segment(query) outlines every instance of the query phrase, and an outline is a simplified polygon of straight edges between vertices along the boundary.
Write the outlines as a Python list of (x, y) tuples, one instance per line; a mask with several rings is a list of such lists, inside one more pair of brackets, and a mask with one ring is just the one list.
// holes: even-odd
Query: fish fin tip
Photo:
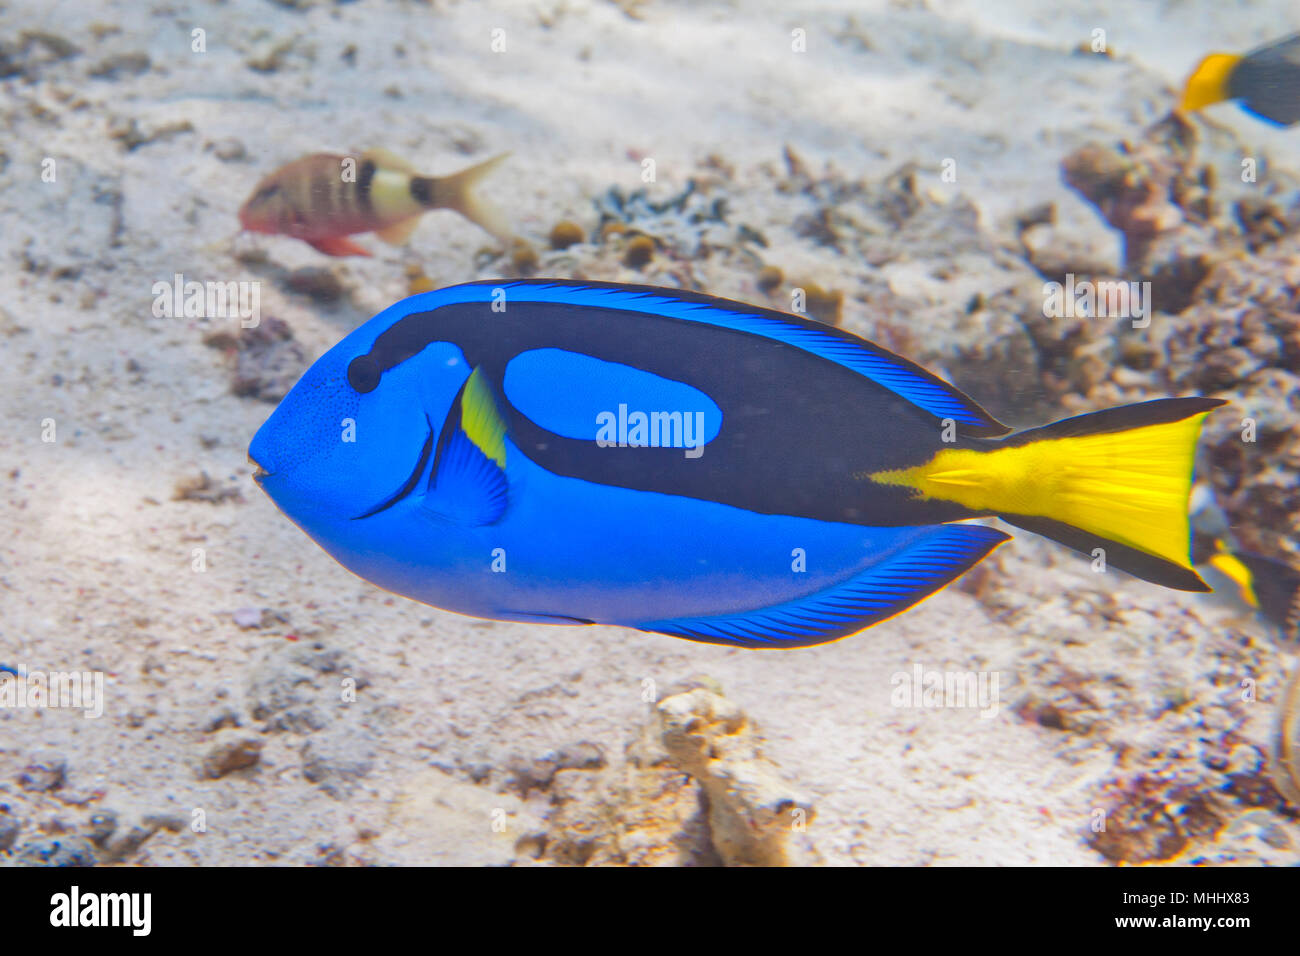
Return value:
[(1104, 536), (1086, 531), (1066, 523), (1047, 518), (1015, 515), (1000, 515), (1001, 519), (1015, 527), (1038, 534), (1094, 560), (1102, 558), (1105, 570), (1116, 569), (1143, 580), (1174, 590), (1193, 592), (1211, 592), (1213, 589), (1190, 564), (1178, 559), (1166, 558)]
[(916, 537), (888, 557), (846, 581), (801, 599), (740, 614), (674, 619), (634, 624), (638, 629), (701, 642), (758, 648), (793, 648), (827, 643), (851, 635), (901, 613), (938, 591), (972, 567), (1011, 536), (984, 525), (951, 524), (918, 529), (900, 529), (900, 533), (917, 532)]
[(477, 225), (499, 240), (508, 241), (514, 235), (498, 209), (478, 196), (475, 190), (477, 184), (508, 158), (509, 153), (503, 153), (459, 172), (443, 177), (428, 177), (435, 187), (430, 190), (431, 200), (430, 207), (451, 209)]
[(380, 147), (373, 147), (364, 151), (361, 156), (362, 161), (370, 160), (378, 167), (382, 167), (394, 171), (416, 175), (416, 170), (407, 160), (388, 150)]
[(1218, 551), (1206, 562), (1235, 585), (1243, 601), (1281, 629), (1288, 639), (1300, 639), (1300, 569), (1293, 562), (1231, 548), (1220, 540)]
[(1230, 580), (1237, 588), (1240, 596), (1244, 603), (1257, 610), (1260, 608), (1260, 601), (1254, 589), (1254, 571), (1243, 561), (1241, 556), (1226, 549), (1222, 541), (1216, 541), (1216, 545), (1222, 549), (1211, 555), (1206, 563)]
[(387, 244), (397, 246), (405, 244), (410, 238), (417, 227), (421, 217), (417, 214), (386, 227), (375, 230), (375, 235)]
[(345, 236), (324, 239), (310, 240), (304, 240), (311, 246), (324, 254), (335, 257), (356, 256), (371, 257), (372, 253)]
[(502, 619), (516, 622), (533, 623), (561, 626), (592, 626), (598, 623), (590, 619), (565, 615), (536, 612), (507, 611), (502, 613)]

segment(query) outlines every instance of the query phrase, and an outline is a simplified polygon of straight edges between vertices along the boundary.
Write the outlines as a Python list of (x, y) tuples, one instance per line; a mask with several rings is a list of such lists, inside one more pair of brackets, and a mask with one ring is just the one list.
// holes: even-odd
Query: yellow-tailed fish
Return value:
[(1194, 111), (1222, 101), (1237, 100), (1247, 112), (1280, 126), (1290, 126), (1300, 122), (1300, 34), (1294, 34), (1242, 55), (1215, 53), (1204, 58), (1187, 80), (1180, 105), (1182, 112)]

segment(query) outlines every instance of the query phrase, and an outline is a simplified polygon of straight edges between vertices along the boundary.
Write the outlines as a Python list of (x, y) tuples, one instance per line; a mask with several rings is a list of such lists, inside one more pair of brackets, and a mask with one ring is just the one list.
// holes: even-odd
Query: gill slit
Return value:
[(418, 461), (411, 475), (400, 489), (393, 495), (366, 513), (357, 516), (352, 520), (359, 520), (371, 517), (390, 508), (409, 495), (417, 485), (428, 463), (433, 450), (434, 438), (434, 428), (426, 413), (426, 420), (429, 430)]

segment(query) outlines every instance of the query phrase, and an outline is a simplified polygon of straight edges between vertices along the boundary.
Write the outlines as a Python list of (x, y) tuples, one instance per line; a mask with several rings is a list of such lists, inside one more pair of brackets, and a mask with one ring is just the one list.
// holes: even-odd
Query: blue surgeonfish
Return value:
[(840, 329), (764, 308), (680, 290), (562, 280), (468, 283), (406, 298), (351, 332), (311, 367), (256, 434), (249, 450), (257, 481), (283, 512), (343, 566), (384, 589), (447, 610), (501, 621), (619, 625), (705, 642), (765, 648), (813, 645), (841, 638), (900, 613), (961, 575), (1010, 536), (986, 523), (957, 523), (994, 517), (1049, 538), (1147, 581), (1191, 592), (1209, 590), (1190, 562), (1188, 500), (1195, 447), (1202, 420), (1221, 400), (1196, 397), (1161, 399), (1088, 414), (1014, 434), (961, 391), (912, 362)]

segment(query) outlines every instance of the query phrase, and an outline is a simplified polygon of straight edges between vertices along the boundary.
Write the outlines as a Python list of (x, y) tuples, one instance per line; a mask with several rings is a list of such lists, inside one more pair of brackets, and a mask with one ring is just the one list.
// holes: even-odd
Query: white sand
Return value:
[[(1098, 789), (1130, 742), (1124, 768), (1157, 771), (1169, 757), (1141, 751), (1143, 736), (1159, 725), (1163, 743), (1194, 740), (1196, 716), (1224, 714), (1235, 682), (1211, 681), (1215, 667), (1259, 679), (1261, 703), (1248, 713), (1245, 738), (1263, 745), (1281, 662), (1261, 624), (1232, 606), (1086, 570), (1071, 553), (1021, 534), (990, 562), (1003, 610), (951, 588), (901, 618), (834, 645), (792, 653), (749, 653), (609, 628), (554, 628), (477, 622), (385, 595), (339, 568), (248, 482), (245, 446), (271, 406), (231, 396), (220, 357), (200, 340), (221, 322), (153, 318), (155, 280), (266, 278), (232, 256), (260, 245), (280, 267), (331, 264), (293, 239), (237, 236), (235, 211), (261, 174), (303, 153), (383, 145), (438, 174), (507, 148), (515, 154), (488, 191), (523, 234), (538, 238), (564, 215), (591, 225), (591, 195), (640, 185), (641, 157), (653, 157), (666, 196), (714, 152), (742, 169), (777, 160), (789, 142), (809, 161), (876, 177), (909, 160), (934, 173), (934, 190), (971, 197), (995, 229), (1013, 212), (1049, 199), (1096, 231), (1094, 214), (1059, 185), (1058, 160), (1081, 141), (1129, 136), (1166, 111), (1179, 79), (1208, 49), (1239, 49), (1284, 32), (1296, 14), (1288, 2), (1135, 4), (1070, 0), (1050, 12), (1027, 0), (822, 3), (792, 14), (785, 3), (640, 3), (637, 21), (604, 2), (319, 4), (300, 14), (254, 0), (170, 4), (154, 19), (129, 1), (32, 3), (0, 12), (0, 35), (35, 27), (67, 36), (84, 54), (41, 70), (38, 83), (3, 80), (6, 167), (0, 175), (0, 306), (20, 331), (3, 338), (0, 460), (16, 470), (0, 500), (0, 663), (46, 670), (97, 668), (110, 673), (106, 717), (0, 710), (0, 798), (25, 820), (19, 845), (95, 809), (207, 811), (210, 832), (155, 835), (138, 859), (155, 863), (310, 863), (383, 823), (385, 803), (427, 763), (458, 773), (586, 738), (616, 756), (644, 710), (641, 683), (709, 673), (763, 725), (774, 757), (818, 806), (812, 836), (829, 863), (1099, 864), (1083, 840)], [(277, 668), (286, 633), (346, 648), (349, 666), (370, 676), (355, 719), (334, 718), (342, 750), (374, 750), (373, 767), (340, 799), (303, 778), (298, 735), (269, 733), (258, 771), (207, 782), (196, 771), (210, 740), (199, 726), (214, 707), (243, 701), (249, 682)], [(262, 311), (286, 320), (313, 355), (405, 291), (402, 264), (416, 261), (440, 284), (476, 277), (472, 256), (487, 237), (450, 213), (429, 215), (406, 250), (361, 237), (377, 257), (344, 263), (357, 305), (325, 310), (264, 280)], [(1004, 706), (993, 720), (966, 710), (901, 710), (890, 706), (891, 674), (923, 667), (1000, 671)], [(1017, 719), (1011, 701), (1038, 692), (1061, 665), (1115, 690), (1093, 735), (1069, 735)], [(70, 791), (103, 791), (84, 808), (18, 790), (20, 769), (45, 750), (67, 758)], [(203, 471), (241, 487), (245, 503), (171, 501), (175, 481)], [(1293, 163), (1297, 140), (1222, 106), (1212, 118)], [(195, 129), (126, 152), (107, 130), (132, 119), (145, 131), (186, 119)], [(140, 50), (153, 70), (113, 81), (86, 78), (87, 69), (111, 53)], [(243, 632), (230, 615), (244, 605), (286, 614), (291, 625)], [(759, 194), (735, 200), (781, 244), (795, 244)], [(279, 71), (259, 74), (243, 65), (271, 42), (297, 36)], [(204, 146), (234, 136), (247, 147), (247, 161), (223, 162)], [(1171, 682), (1193, 699), (1180, 716), (1155, 705)], [(1104, 27), (1114, 59), (1071, 52)], [(1111, 623), (1086, 609), (1109, 594), (1119, 609)], [(121, 193), (121, 244), (109, 245), (113, 219), (112, 193)], [(436, 855), (414, 847), (379, 862), (416, 862)], [(94, 21), (124, 25), (101, 43), (88, 33)], [(207, 53), (189, 52), (192, 28), (206, 29)], [(938, 181), (944, 158), (957, 160), (957, 184)], [(42, 158), (58, 160), (57, 182), (39, 180)], [(790, 51), (794, 28), (807, 30), (807, 53)], [(492, 29), (506, 30), (506, 53), (490, 52)], [(191, 571), (193, 548), (206, 548), (207, 572)], [(57, 422), (57, 442), (40, 441), (45, 418)], [(355, 69), (339, 59), (355, 43)]]

